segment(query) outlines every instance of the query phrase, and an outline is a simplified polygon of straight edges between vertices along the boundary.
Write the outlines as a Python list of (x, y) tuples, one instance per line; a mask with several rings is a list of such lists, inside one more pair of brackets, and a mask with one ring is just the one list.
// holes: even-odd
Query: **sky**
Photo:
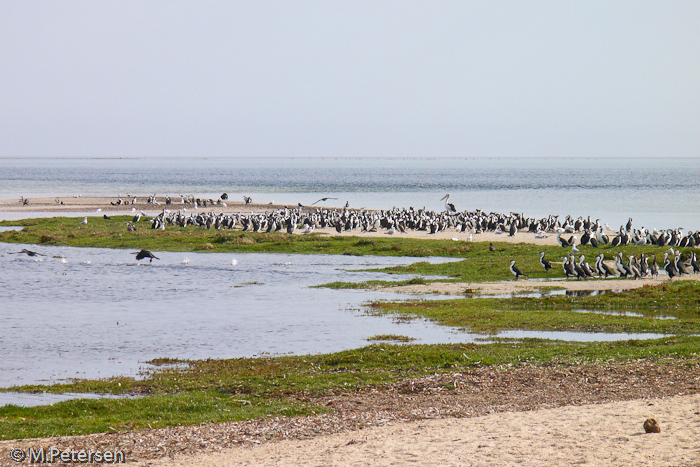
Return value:
[(469, 1), (356, 0), (286, 1), (36, 1), (0, 0), (0, 157), (646, 157), (700, 157), (700, 1), (688, 1)]

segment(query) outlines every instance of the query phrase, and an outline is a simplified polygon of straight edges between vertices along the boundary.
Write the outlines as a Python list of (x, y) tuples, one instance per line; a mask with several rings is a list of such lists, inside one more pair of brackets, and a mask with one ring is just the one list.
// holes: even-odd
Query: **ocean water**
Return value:
[(0, 200), (49, 196), (151, 194), (167, 195), (192, 194), (196, 196), (216, 198), (226, 191), (232, 200), (241, 200), (244, 195), (253, 197), (254, 202), (309, 205), (323, 197), (339, 198), (323, 204), (343, 207), (346, 202), (353, 208), (384, 209), (395, 207), (424, 207), (431, 210), (445, 209), (441, 199), (447, 192), (458, 210), (482, 209), (487, 212), (518, 212), (534, 217), (552, 215), (590, 216), (617, 229), (632, 216), (634, 227), (700, 230), (700, 158), (542, 158), (357, 158), (205, 158), (139, 159), (0, 159)]

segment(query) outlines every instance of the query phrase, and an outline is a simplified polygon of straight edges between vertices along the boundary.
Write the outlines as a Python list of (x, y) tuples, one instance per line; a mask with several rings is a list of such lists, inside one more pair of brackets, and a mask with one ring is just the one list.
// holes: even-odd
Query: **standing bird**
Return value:
[(496, 250), (495, 246), (492, 244), (494, 243), (490, 243), (489, 248), (489, 249), (491, 252), (495, 252)]
[(86, 215), (83, 220), (78, 224), (82, 225), (86, 225), (88, 223), (88, 219)]
[(541, 256), (540, 259), (540, 263), (544, 268), (546, 273), (548, 273), (549, 270), (552, 269), (552, 266), (550, 262), (544, 258), (545, 254), (544, 252), (540, 252)]
[(669, 280), (673, 280), (671, 279), (679, 274), (678, 273), (674, 266), (671, 262), (668, 257), (668, 254), (665, 254), (664, 261), (664, 268), (667, 273)]
[(596, 264), (596, 268), (600, 276), (605, 276), (606, 278), (610, 276), (616, 276), (615, 272), (604, 262), (604, 254), (600, 253), (598, 256), (598, 260)]
[(524, 276), (523, 272), (517, 267), (515, 265), (515, 260), (511, 260), (510, 266), (510, 270), (512, 274), (514, 274), (516, 281), (520, 276)]
[(135, 259), (138, 260), (148, 258), (151, 260), (149, 261), (151, 264), (153, 259), (160, 259), (153, 254), (153, 253), (148, 250), (141, 250), (138, 252), (131, 253), (136, 255)]
[(650, 268), (650, 273), (653, 278), (655, 276), (658, 277), (659, 271), (658, 265), (656, 260), (656, 256), (655, 253), (652, 257)]
[(450, 195), (448, 192), (441, 200), (445, 200), (445, 209), (450, 213), (455, 213), (457, 212), (456, 208), (454, 204), (448, 202)]

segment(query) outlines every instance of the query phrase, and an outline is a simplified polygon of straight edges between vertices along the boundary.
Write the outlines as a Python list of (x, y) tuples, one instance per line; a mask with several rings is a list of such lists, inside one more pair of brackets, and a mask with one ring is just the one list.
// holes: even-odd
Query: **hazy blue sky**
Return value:
[(0, 1), (0, 156), (427, 156), (479, 157), (484, 156), (700, 156), (700, 1), (362, 1), (91, 1)]

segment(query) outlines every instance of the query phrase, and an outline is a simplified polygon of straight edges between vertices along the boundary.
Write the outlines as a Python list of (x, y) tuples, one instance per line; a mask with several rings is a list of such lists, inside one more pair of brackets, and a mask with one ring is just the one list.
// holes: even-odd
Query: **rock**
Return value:
[(660, 427), (657, 423), (655, 419), (651, 418), (645, 421), (643, 425), (644, 428), (646, 433), (660, 433)]

